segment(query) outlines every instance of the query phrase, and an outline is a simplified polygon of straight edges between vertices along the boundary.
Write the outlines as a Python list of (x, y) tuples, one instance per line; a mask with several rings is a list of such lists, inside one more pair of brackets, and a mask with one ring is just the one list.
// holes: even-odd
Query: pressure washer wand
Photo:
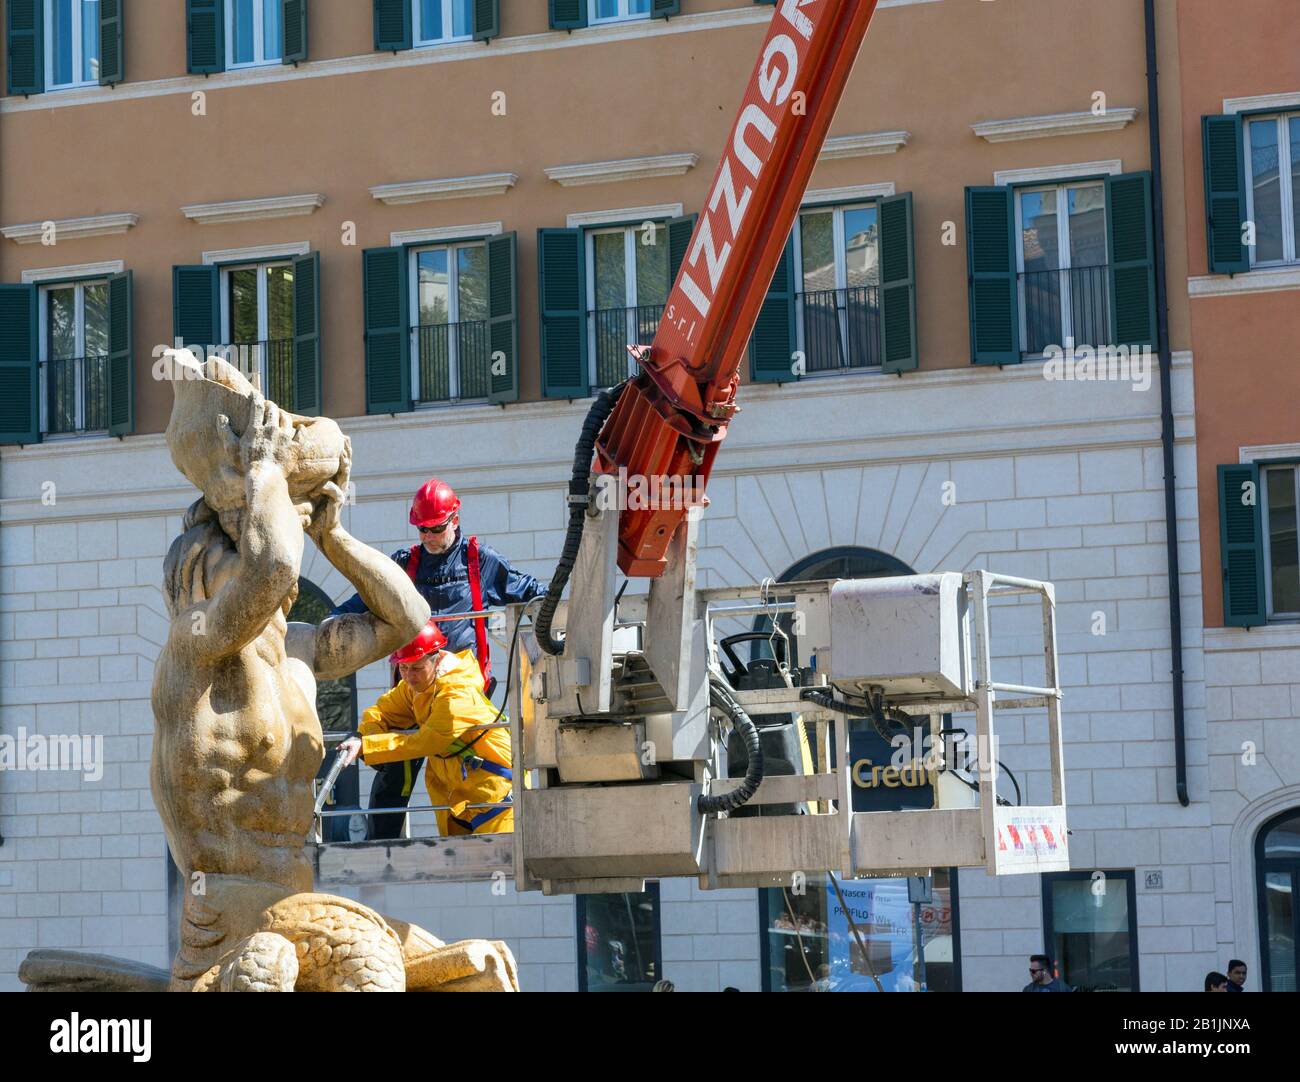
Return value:
[(327, 801), (338, 778), (347, 764), (347, 749), (341, 746), (337, 749), (335, 758), (315, 802), (314, 814), (319, 814)]

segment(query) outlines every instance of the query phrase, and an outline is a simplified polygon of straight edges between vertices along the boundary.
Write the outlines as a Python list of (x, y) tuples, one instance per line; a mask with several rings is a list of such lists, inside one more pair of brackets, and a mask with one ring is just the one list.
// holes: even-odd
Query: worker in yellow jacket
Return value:
[(369, 765), (426, 757), (425, 780), (432, 805), (449, 807), (450, 811), (436, 811), (441, 836), (513, 832), (513, 809), (475, 806), (509, 802), (513, 782), (511, 746), (507, 728), (489, 728), (498, 718), (498, 710), (484, 694), (482, 672), (471, 648), (457, 654), (444, 649), (448, 641), (432, 619), (414, 640), (393, 655), (401, 680), (364, 713), (357, 735), (344, 742), (352, 753), (349, 762), (359, 753)]

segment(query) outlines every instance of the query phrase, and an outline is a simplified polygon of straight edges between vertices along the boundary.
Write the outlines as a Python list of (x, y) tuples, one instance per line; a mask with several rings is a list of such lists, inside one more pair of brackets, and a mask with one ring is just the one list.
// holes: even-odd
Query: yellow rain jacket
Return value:
[(358, 729), (362, 736), (362, 756), (369, 765), (427, 757), (425, 772), (426, 785), (432, 805), (449, 805), (451, 810), (435, 812), (442, 836), (513, 831), (513, 809), (470, 807), (508, 801), (513, 782), (510, 738), (507, 728), (484, 729), (496, 719), (498, 710), (483, 693), (482, 676), (472, 648), (457, 654), (447, 654), (440, 660), (435, 681), (428, 691), (417, 693), (402, 680), (365, 711)]

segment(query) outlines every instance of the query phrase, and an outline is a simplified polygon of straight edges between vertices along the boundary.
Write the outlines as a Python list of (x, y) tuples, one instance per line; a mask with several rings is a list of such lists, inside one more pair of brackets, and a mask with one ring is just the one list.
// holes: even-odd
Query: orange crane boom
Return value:
[[(629, 347), (642, 370), (624, 389), (596, 444), (596, 472), (630, 477), (672, 479), (667, 491), (701, 493), (736, 407), (739, 366), (858, 51), (876, 7), (876, 0), (779, 0), (704, 207), (693, 232), (652, 345)], [(688, 510), (683, 505), (621, 511), (618, 562), (625, 575), (654, 578), (663, 573), (667, 548)]]

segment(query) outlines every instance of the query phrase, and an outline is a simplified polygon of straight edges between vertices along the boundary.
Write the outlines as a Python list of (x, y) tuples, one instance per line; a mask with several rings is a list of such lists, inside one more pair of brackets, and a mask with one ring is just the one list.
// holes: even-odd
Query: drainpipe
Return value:
[(1171, 351), (1169, 342), (1167, 276), (1165, 244), (1155, 10), (1155, 0), (1144, 0), (1150, 156), (1152, 175), (1152, 201), (1157, 332), (1161, 398), (1161, 439), (1163, 456), (1171, 661), (1171, 681), (1176, 762), (1176, 785), (1179, 804), (1187, 807), (1190, 802), (1187, 783), (1182, 637), (1174, 459), (1174, 426), (1171, 383)]

